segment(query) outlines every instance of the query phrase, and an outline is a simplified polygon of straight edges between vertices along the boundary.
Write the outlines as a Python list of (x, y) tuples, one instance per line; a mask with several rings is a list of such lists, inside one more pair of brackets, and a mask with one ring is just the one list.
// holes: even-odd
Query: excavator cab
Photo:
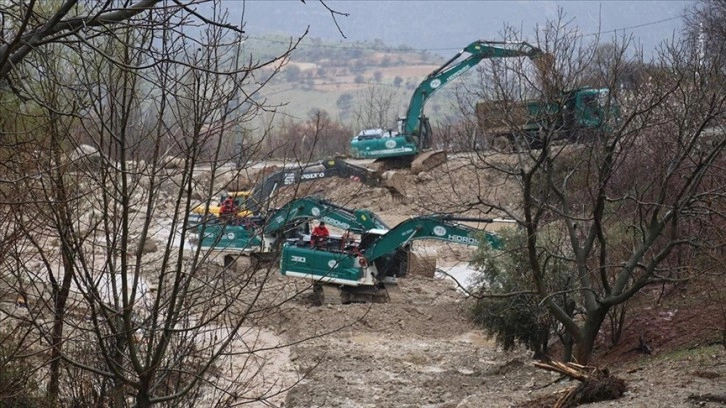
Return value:
[(576, 92), (575, 100), (576, 114), (576, 120), (578, 125), (585, 128), (597, 128), (601, 126), (606, 118), (603, 113), (606, 111), (606, 106), (608, 95), (608, 89), (581, 89)]

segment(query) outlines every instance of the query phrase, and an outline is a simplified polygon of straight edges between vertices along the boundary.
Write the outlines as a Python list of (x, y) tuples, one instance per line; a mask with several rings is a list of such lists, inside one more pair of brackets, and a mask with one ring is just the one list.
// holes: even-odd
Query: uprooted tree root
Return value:
[(519, 407), (524, 408), (538, 408), (542, 407), (567, 408), (575, 407), (581, 404), (621, 398), (626, 388), (624, 380), (610, 375), (609, 371), (572, 363), (565, 363), (554, 361), (536, 362), (535, 367), (558, 373), (580, 382), (577, 386), (527, 402)]

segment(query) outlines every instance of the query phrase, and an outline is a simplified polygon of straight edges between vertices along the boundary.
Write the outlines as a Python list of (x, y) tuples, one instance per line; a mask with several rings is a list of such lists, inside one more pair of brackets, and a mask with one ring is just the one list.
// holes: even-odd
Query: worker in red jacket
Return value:
[(328, 230), (323, 221), (322, 221), (313, 229), (311, 239), (311, 246), (316, 247), (326, 239), (330, 235)]
[(220, 218), (227, 222), (233, 221), (236, 217), (238, 211), (237, 206), (235, 202), (233, 197), (229, 196), (222, 202), (220, 209)]

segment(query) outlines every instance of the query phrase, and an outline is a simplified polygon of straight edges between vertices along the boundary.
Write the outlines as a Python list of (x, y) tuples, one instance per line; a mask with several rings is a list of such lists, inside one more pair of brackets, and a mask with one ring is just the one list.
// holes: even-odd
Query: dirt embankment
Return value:
[[(398, 303), (312, 306), (305, 296), (288, 305), (276, 323), (276, 331), (287, 340), (309, 339), (291, 348), (291, 363), (304, 379), (286, 395), (285, 407), (435, 407), (440, 408), (509, 407), (571, 387), (572, 382), (560, 380), (557, 375), (534, 368), (530, 353), (523, 350), (503, 353), (490, 338), (467, 320), (469, 300), (448, 280), (409, 276), (400, 281), (402, 296)], [(587, 406), (662, 407), (723, 406), (697, 397), (705, 395), (722, 395), (726, 390), (726, 352), (723, 347), (699, 345), (695, 334), (690, 343), (675, 339), (687, 335), (657, 316), (696, 316), (689, 312), (674, 310), (662, 303), (653, 323), (647, 323), (652, 337), (662, 338), (651, 356), (633, 352), (644, 322), (629, 312), (634, 324), (628, 325), (621, 345), (616, 350), (601, 344), (595, 362), (608, 366), (611, 372), (627, 382), (626, 396), (616, 401), (595, 403)], [(372, 209), (392, 226), (411, 216), (464, 208), (460, 204), (475, 202), (482, 193), (516, 208), (516, 180), (497, 181), (481, 170), (466, 166), (466, 159), (450, 160), (447, 166), (418, 176), (403, 175), (408, 200), (396, 201), (384, 188), (372, 188), (345, 180), (331, 179), (301, 185), (297, 195), (318, 194), (347, 207)], [(455, 246), (434, 248), (439, 262), (448, 263), (466, 260), (471, 253)], [(493, 217), (504, 215), (485, 213), (473, 205), (463, 215)], [(643, 298), (645, 304), (653, 299)]]
[[(447, 280), (411, 276), (400, 280), (401, 298), (395, 303), (312, 306), (305, 295), (290, 304), (282, 311), (276, 324), (276, 332), (287, 340), (309, 339), (292, 347), (290, 354), (291, 364), (303, 378), (285, 397), (285, 407), (420, 407), (441, 408), (510, 407), (561, 391), (574, 385), (555, 374), (536, 369), (529, 353), (523, 350), (506, 353), (501, 351), (493, 340), (467, 320), (469, 300)], [(726, 389), (726, 352), (719, 345), (674, 352), (661, 350), (651, 355), (630, 354), (625, 361), (607, 366), (611, 372), (627, 382), (627, 390), (624, 397), (616, 401), (593, 403), (591, 407), (664, 407), (721, 406), (714, 403), (693, 404), (689, 397), (700, 395), (717, 395)]]

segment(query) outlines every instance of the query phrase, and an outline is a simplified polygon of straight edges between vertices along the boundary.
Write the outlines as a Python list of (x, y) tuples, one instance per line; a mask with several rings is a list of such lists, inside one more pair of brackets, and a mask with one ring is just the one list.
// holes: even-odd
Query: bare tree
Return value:
[(115, 25), (125, 24), (135, 16), (153, 9), (162, 1), (158, 0), (141, 0), (132, 4), (119, 5), (113, 2), (81, 2), (77, 0), (71, 0), (59, 4), (31, 1), (10, 1), (3, 6), (3, 44), (0, 48), (0, 79), (7, 81), (12, 71), (21, 64), (26, 57), (38, 48), (48, 44), (61, 42), (80, 33), (93, 37), (108, 30)]
[(397, 112), (395, 112), (398, 95), (396, 89), (387, 89), (380, 85), (368, 84), (370, 85), (356, 95), (357, 107), (354, 111), (354, 122), (358, 130), (373, 128), (380, 128), (385, 130), (392, 129), (392, 125), (396, 123), (396, 118)]
[(279, 128), (267, 139), (267, 155), (286, 161), (292, 161), (298, 163), (303, 163), (342, 155), (346, 151), (352, 130), (331, 119), (330, 115), (326, 111), (312, 110), (307, 120), (303, 122), (290, 119), (281, 121)]
[(723, 21), (726, 17), (726, 2), (722, 0), (704, 0), (696, 3), (693, 7), (686, 11), (685, 18), (685, 33), (686, 40), (692, 48), (698, 51), (698, 56), (699, 60), (705, 60), (723, 54), (724, 42), (726, 39), (726, 26)]
[[(253, 98), (265, 84), (252, 79), (256, 71), (275, 61), (256, 61), (239, 56), (240, 27), (229, 24), (218, 2), (203, 16), (185, 2), (142, 2), (119, 8), (114, 2), (81, 5), (71, 1), (49, 14), (39, 12), (37, 3), (20, 4), (8, 38), (18, 39), (4, 45), (3, 76), (13, 86), (14, 94), (3, 92), (3, 108), (14, 115), (14, 121), (3, 115), (3, 156), (2, 187), (2, 224), (9, 233), (3, 236), (2, 283), (9, 293), (24, 293), (27, 315), (11, 314), (29, 328), (18, 343), (41, 382), (46, 385), (48, 399), (62, 404), (89, 403), (101, 406), (149, 406), (155, 404), (186, 406), (221, 406), (272, 401), (297, 381), (297, 377), (282, 378), (273, 365), (282, 346), (259, 323), (298, 292), (276, 285), (270, 268), (239, 268), (233, 272), (210, 251), (187, 245), (189, 230), (186, 217), (193, 205), (214, 199), (227, 182), (245, 168), (231, 170), (227, 163), (243, 154), (243, 168), (265, 140), (245, 144), (245, 152), (228, 152), (236, 130), (265, 108)], [(190, 20), (203, 23), (201, 31), (187, 32)], [(297, 44), (293, 42), (278, 60), (285, 59)]]
[[(575, 342), (574, 358), (587, 364), (607, 314), (648, 285), (682, 279), (688, 262), (677, 262), (677, 254), (692, 254), (704, 241), (702, 222), (704, 203), (721, 196), (725, 184), (713, 180), (721, 170), (726, 142), (722, 132), (726, 99), (720, 54), (700, 66), (696, 50), (681, 43), (664, 45), (653, 63), (644, 64), (638, 53), (630, 53), (629, 38), (616, 39), (605, 49), (581, 37), (562, 17), (540, 31), (539, 46), (554, 58), (546, 65), (533, 67), (510, 61), (492, 62), (483, 95), (508, 107), (522, 100), (539, 100), (538, 119), (542, 124), (535, 135), (524, 130), (511, 112), (499, 118), (509, 129), (518, 152), (506, 155), (476, 154), (472, 163), (482, 177), (478, 182), (488, 190), (458, 201), (458, 207), (495, 211), (514, 219), (525, 230), (530, 287)], [(563, 97), (565, 91), (582, 86), (583, 76), (597, 73), (609, 90), (599, 101), (600, 126), (596, 129), (562, 126), (561, 115), (568, 113)], [(625, 65), (644, 66), (649, 80), (624, 91), (618, 84)], [(558, 279), (552, 266), (564, 263), (570, 266), (564, 280), (574, 287), (553, 287), (547, 283)], [(578, 304), (571, 312), (556, 301), (561, 293), (571, 293)], [(498, 187), (518, 191), (518, 199), (495, 198)], [(501, 186), (487, 185), (493, 174)], [(608, 59), (598, 56), (607, 48)], [(539, 145), (531, 145), (534, 136)]]

